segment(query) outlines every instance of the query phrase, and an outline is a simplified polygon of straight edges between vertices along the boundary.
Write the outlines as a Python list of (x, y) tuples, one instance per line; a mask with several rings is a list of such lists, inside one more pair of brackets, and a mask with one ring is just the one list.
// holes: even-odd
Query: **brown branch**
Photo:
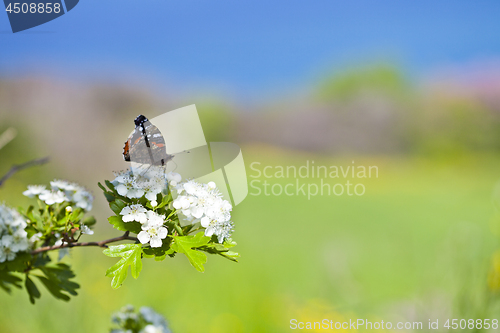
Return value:
[(53, 250), (64, 249), (62, 248), (83, 247), (94, 246), (108, 248), (107, 244), (124, 240), (132, 240), (137, 241), (137, 238), (129, 236), (128, 230), (123, 236), (117, 237), (97, 242), (68, 243), (64, 243), (60, 245), (55, 246), (48, 246), (39, 248), (31, 252), (32, 255)]
[(48, 156), (43, 158), (37, 159), (29, 161), (25, 163), (17, 165), (13, 165), (9, 171), (1, 178), (0, 179), (0, 187), (2, 186), (5, 181), (11, 177), (17, 172), (32, 166), (46, 164), (49, 160)]

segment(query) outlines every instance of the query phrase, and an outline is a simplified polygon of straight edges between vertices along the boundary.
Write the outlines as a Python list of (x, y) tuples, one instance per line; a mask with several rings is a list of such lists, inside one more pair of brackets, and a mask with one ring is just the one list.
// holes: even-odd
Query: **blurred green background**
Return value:
[[(348, 180), (366, 185), (363, 196), (280, 196), (250, 195), (233, 210), (239, 264), (210, 255), (204, 274), (196, 272), (182, 256), (159, 262), (146, 261), (138, 281), (129, 277), (121, 288), (114, 291), (104, 273), (116, 260), (105, 257), (98, 248), (75, 248), (65, 260), (72, 265), (81, 286), (79, 296), (67, 303), (55, 300), (45, 291), (36, 306), (31, 305), (25, 292), (0, 293), (0, 332), (108, 332), (111, 314), (126, 304), (150, 306), (167, 317), (175, 333), (290, 332), (290, 319), (305, 321), (365, 319), (391, 321), (440, 321), (441, 328), (446, 319), (499, 319), (500, 307), (500, 95), (499, 2), (454, 1), (406, 3), (398, 1), (288, 1), (286, 6), (275, 1), (153, 1), (144, 7), (135, 2), (86, 0), (62, 18), (24, 33), (9, 35), (7, 20), (0, 21), (2, 48), (0, 55), (0, 134), (15, 130), (18, 135), (0, 149), (0, 177), (13, 165), (48, 155), (51, 163), (18, 172), (0, 188), (0, 200), (12, 206), (26, 205), (30, 200), (21, 194), (28, 184), (46, 184), (55, 177), (78, 182), (92, 190), (95, 196), (96, 233), (87, 240), (100, 240), (118, 235), (106, 220), (111, 212), (96, 183), (113, 177), (112, 171), (128, 167), (121, 155), (124, 141), (133, 129), (133, 120), (139, 113), (151, 118), (182, 106), (196, 104), (207, 141), (228, 141), (240, 144), (249, 176), (256, 176), (249, 166), (256, 161), (262, 166), (302, 166), (308, 161), (327, 166), (378, 166), (378, 178)], [(296, 179), (260, 177), (261, 181), (286, 185)], [(332, 184), (346, 182), (342, 178), (323, 180)], [(320, 179), (300, 179), (304, 183), (319, 183)]]
[[(406, 81), (396, 68), (379, 65), (345, 72), (318, 83), (309, 98), (286, 108), (269, 104), (251, 113), (237, 112), (230, 104), (214, 99), (201, 100), (197, 106), (208, 141), (231, 141), (241, 143), (250, 181), (257, 173), (249, 167), (252, 162), (260, 162), (259, 170), (266, 166), (302, 166), (308, 161), (321, 165), (349, 166), (353, 164), (379, 167), (378, 178), (350, 180), (365, 184), (366, 192), (363, 196), (279, 196), (251, 195), (233, 211), (237, 249), (242, 255), (239, 264), (210, 256), (205, 274), (197, 273), (182, 256), (159, 263), (147, 261), (139, 280), (128, 279), (123, 287), (113, 291), (103, 272), (114, 262), (95, 248), (75, 248), (67, 261), (73, 264), (81, 287), (80, 295), (67, 304), (53, 299), (46, 293), (38, 305), (32, 307), (25, 292), (1, 293), (0, 331), (5, 332), (91, 332), (106, 331), (111, 313), (126, 303), (151, 306), (168, 317), (175, 332), (287, 332), (292, 318), (304, 321), (341, 318), (377, 318), (385, 320), (423, 321), (452, 318), (494, 318), (498, 313), (499, 272), (494, 270), (493, 257), (498, 248), (500, 188), (496, 190), (500, 164), (497, 108), (472, 95), (419, 90)], [(103, 89), (87, 88), (85, 103), (95, 103), (92, 116), (70, 119), (45, 118), (58, 110), (44, 105), (47, 111), (38, 113), (24, 106), (26, 98), (0, 100), (3, 109), (19, 111), (3, 113), (1, 133), (10, 127), (17, 129), (17, 137), (1, 149), (1, 174), (5, 174), (12, 164), (47, 155), (52, 159), (49, 164), (19, 172), (0, 189), (0, 198), (13, 206), (30, 202), (20, 194), (29, 183), (46, 183), (54, 178), (65, 178), (80, 182), (93, 190), (96, 197), (94, 212), (99, 221), (95, 235), (88, 239), (103, 239), (117, 234), (105, 220), (111, 214), (95, 183), (112, 177), (111, 171), (127, 167), (121, 160), (121, 145), (133, 127), (133, 116), (147, 108), (149, 118), (161, 112), (149, 99), (109, 86), (102, 101)], [(33, 82), (17, 86), (8, 81), (3, 84), (5, 96), (16, 96), (11, 92), (47, 83)], [(267, 179), (262, 176), (261, 181), (284, 184), (296, 181), (288, 178)], [(332, 184), (346, 182), (343, 178), (324, 180)], [(346, 135), (340, 142), (334, 139), (342, 129)], [(319, 183), (319, 179), (300, 179), (305, 183)], [(44, 93), (50, 107), (50, 94)], [(334, 141), (324, 141), (329, 134)]]

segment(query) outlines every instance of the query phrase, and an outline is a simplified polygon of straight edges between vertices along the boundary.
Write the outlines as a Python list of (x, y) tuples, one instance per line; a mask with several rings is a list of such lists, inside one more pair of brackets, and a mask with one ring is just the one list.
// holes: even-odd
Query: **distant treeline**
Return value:
[(61, 82), (42, 79), (18, 79), (0, 80), (0, 126), (16, 115), (40, 115), (67, 116), (77, 112), (79, 121), (106, 122), (114, 118), (119, 125), (126, 123), (139, 113), (154, 115), (188, 104), (196, 102), (207, 141), (231, 141), (241, 143), (262, 143), (290, 148), (329, 153), (414, 153), (433, 154), (478, 151), (500, 151), (500, 72), (489, 71), (481, 73), (460, 73), (418, 84), (406, 78), (402, 71), (388, 65), (377, 65), (364, 68), (356, 68), (329, 74), (307, 93), (300, 97), (282, 98), (271, 103), (252, 108), (234, 102), (228, 103), (222, 98), (202, 99), (198, 96), (186, 97), (181, 101), (166, 97), (168, 93), (157, 96), (144, 87), (137, 88), (132, 84), (124, 85), (97, 85)]

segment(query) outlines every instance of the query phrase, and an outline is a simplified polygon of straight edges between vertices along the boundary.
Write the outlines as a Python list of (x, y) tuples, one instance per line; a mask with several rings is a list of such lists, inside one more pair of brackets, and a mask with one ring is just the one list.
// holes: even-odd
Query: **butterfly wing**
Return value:
[(164, 165), (174, 157), (166, 153), (166, 143), (159, 129), (155, 126), (144, 116), (140, 115), (135, 120), (136, 127), (125, 143), (123, 154), (125, 161), (135, 162), (140, 164), (157, 165)]

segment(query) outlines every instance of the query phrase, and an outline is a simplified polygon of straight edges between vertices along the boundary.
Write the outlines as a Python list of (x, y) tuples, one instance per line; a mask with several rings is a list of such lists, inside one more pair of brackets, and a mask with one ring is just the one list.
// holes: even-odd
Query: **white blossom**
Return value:
[(111, 321), (116, 324), (118, 327), (111, 330), (110, 333), (132, 333), (132, 330), (125, 327), (136, 327), (139, 333), (171, 333), (171, 332), (164, 317), (157, 313), (152, 309), (148, 307), (142, 307), (138, 314), (133, 307), (129, 305), (122, 308), (119, 312), (114, 314)]
[(48, 205), (52, 205), (56, 203), (61, 203), (65, 201), (69, 201), (69, 200), (63, 192), (59, 190), (45, 190), (39, 195), (39, 199), (43, 201)]
[(135, 180), (132, 173), (125, 171), (115, 173), (116, 177), (112, 182), (116, 190), (120, 195), (125, 196), (129, 198), (140, 198), (144, 194), (143, 190), (138, 188)]
[(89, 212), (92, 208), (93, 198), (92, 194), (88, 191), (82, 188), (78, 188), (74, 193), (72, 196), (71, 201), (75, 203), (77, 207), (79, 207)]
[(40, 232), (39, 232), (35, 234), (29, 239), (29, 243), (32, 244), (37, 243), (35, 242), (39, 241), (43, 234)]
[(3, 262), (13, 260), (18, 252), (27, 251), (30, 246), (30, 243), (27, 237), (27, 233), (24, 229), (26, 228), (27, 224), (21, 215), (15, 210), (0, 203), (0, 262)]
[(148, 325), (146, 326), (145, 326), (143, 330), (140, 331), (140, 333), (163, 333), (165, 332), (164, 328), (160, 326)]
[(79, 186), (79, 185), (63, 180), (56, 180), (50, 182), (51, 188), (55, 190), (72, 191), (76, 191)]
[(165, 222), (165, 216), (157, 214), (156, 212), (148, 210), (146, 214), (147, 216), (147, 223), (151, 225), (155, 225), (160, 226)]
[(89, 227), (85, 225), (81, 225), (80, 228), (81, 233), (84, 234), (89, 235), (93, 235), (94, 233), (94, 231), (89, 228)]
[(228, 201), (223, 199), (221, 194), (213, 181), (206, 184), (199, 183), (192, 180), (178, 184), (176, 190), (178, 195), (173, 203), (173, 207), (179, 211), (187, 220), (193, 223), (200, 222), (205, 229), (205, 235), (211, 237), (213, 234), (217, 236), (219, 243), (222, 243), (225, 239), (230, 237), (233, 230), (233, 224), (230, 220), (231, 216), (232, 205)]
[(218, 238), (219, 243), (223, 243), (224, 239), (230, 238), (233, 230), (233, 223), (230, 221), (220, 221), (211, 219), (207, 217), (201, 218), (201, 225), (205, 228), (205, 236), (210, 237), (215, 234)]
[[(23, 192), (23, 194), (29, 197), (37, 196), (40, 200), (44, 201), (48, 205), (52, 205), (56, 203), (61, 203), (65, 201), (69, 202), (69, 203), (88, 211), (92, 210), (93, 197), (91, 193), (86, 189), (78, 184), (69, 182), (64, 180), (54, 180), (50, 182), (51, 186), (51, 190), (45, 189), (44, 185), (29, 185), (28, 190)], [(69, 209), (73, 209), (69, 206)]]
[(146, 199), (150, 201), (156, 201), (157, 195), (158, 194), (162, 192), (163, 188), (159, 183), (154, 180), (150, 180), (142, 182), (142, 184), (139, 184), (140, 188), (144, 191)]
[(146, 322), (155, 326), (164, 326), (166, 329), (166, 322), (163, 316), (154, 311), (152, 308), (148, 307), (141, 307), (139, 311), (140, 315), (143, 317)]
[(168, 229), (163, 226), (164, 221), (164, 217), (152, 211), (148, 211), (147, 214), (148, 218), (146, 223), (141, 226), (142, 231), (137, 236), (139, 241), (143, 244), (149, 243), (151, 247), (162, 247), (162, 239), (166, 238), (168, 234)]
[(150, 201), (156, 201), (157, 195), (166, 189), (166, 178), (165, 171), (163, 167), (148, 166), (148, 167), (143, 166), (135, 168), (135, 172), (128, 170), (127, 171), (115, 172), (115, 178), (112, 182), (118, 194), (131, 198), (140, 198), (143, 196)]
[(10, 261), (14, 259), (16, 255), (11, 246), (3, 244), (0, 244), (0, 263), (7, 261)]
[(18, 229), (12, 234), (13, 242), (11, 246), (12, 250), (15, 252), (25, 251), (28, 249), (29, 245), (29, 241), (27, 237), (27, 232), (23, 229)]
[(172, 187), (176, 187), (178, 183), (180, 183), (182, 179), (181, 175), (177, 173), (173, 172), (169, 172), (166, 176), (167, 180)]
[(125, 222), (129, 222), (136, 221), (142, 223), (146, 223), (147, 221), (146, 208), (139, 204), (135, 204), (133, 205), (127, 206), (122, 209), (120, 213), (123, 216), (122, 219)]
[(28, 190), (24, 191), (22, 194), (31, 198), (35, 196), (37, 196), (44, 192), (46, 190), (46, 186), (42, 185), (28, 185)]

